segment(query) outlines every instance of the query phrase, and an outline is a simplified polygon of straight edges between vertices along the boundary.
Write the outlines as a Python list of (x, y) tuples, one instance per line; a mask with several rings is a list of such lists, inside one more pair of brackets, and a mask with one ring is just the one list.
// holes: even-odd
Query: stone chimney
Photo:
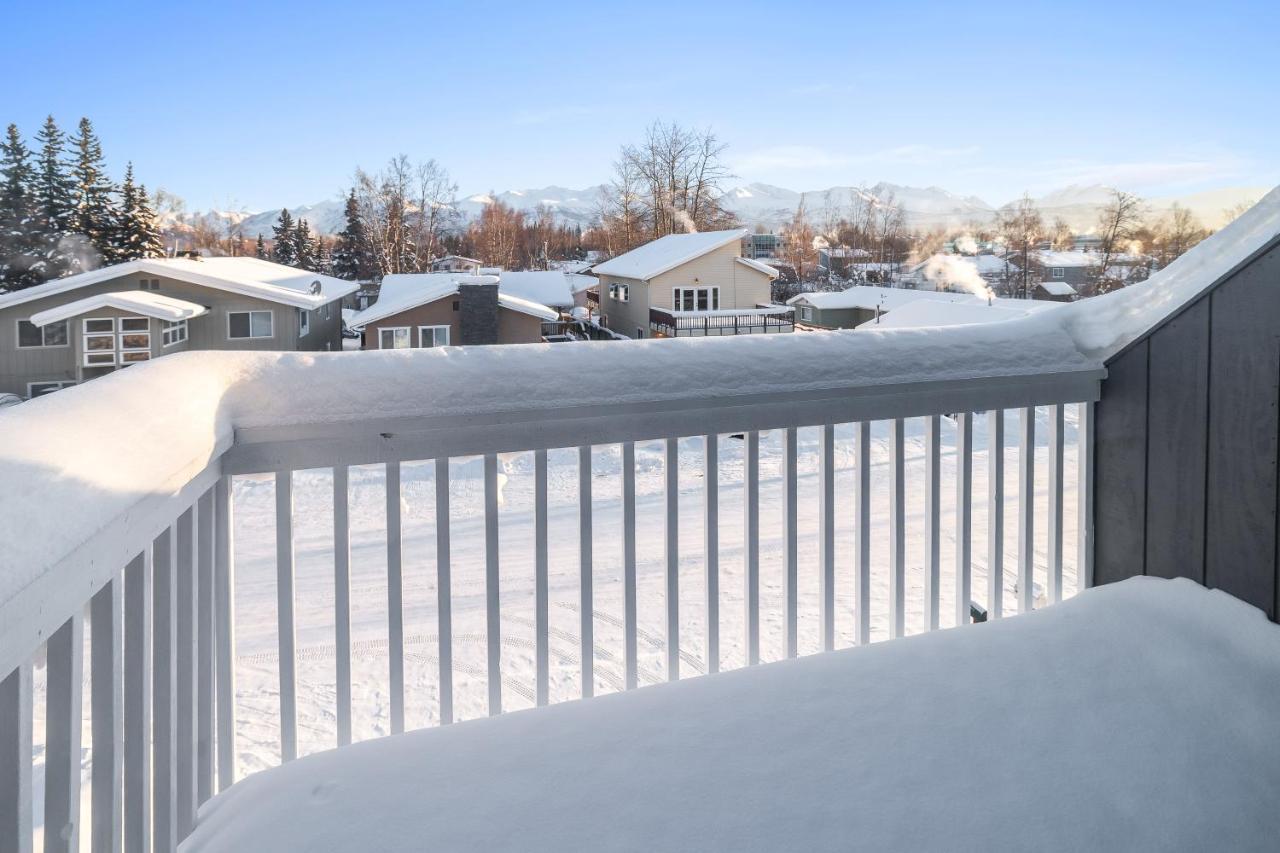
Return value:
[(486, 345), (498, 343), (499, 304), (498, 299), (498, 284), (459, 284), (461, 345)]

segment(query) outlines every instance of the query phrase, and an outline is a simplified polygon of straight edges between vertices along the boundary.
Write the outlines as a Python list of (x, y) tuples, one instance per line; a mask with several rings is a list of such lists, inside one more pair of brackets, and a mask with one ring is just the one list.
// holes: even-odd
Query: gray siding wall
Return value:
[[(0, 391), (25, 395), (28, 382), (58, 380), (74, 381), (77, 377), (78, 345), (82, 317), (70, 321), (68, 346), (62, 348), (18, 349), (17, 344), (17, 323), (41, 311), (98, 294), (139, 289), (141, 279), (160, 279), (159, 293), (209, 307), (210, 312), (189, 322), (189, 339), (186, 348), (193, 350), (225, 350), (308, 351), (341, 350), (341, 314), (337, 300), (329, 304), (327, 319), (323, 309), (311, 312), (309, 334), (298, 338), (299, 320), (296, 308), (159, 276), (131, 274), (0, 310)], [(271, 310), (274, 316), (272, 337), (268, 339), (230, 340), (227, 334), (227, 313), (246, 310)], [(157, 322), (153, 327), (153, 348), (159, 345), (159, 326)], [(95, 311), (92, 316), (110, 316), (119, 312)], [(157, 357), (183, 348), (173, 347), (156, 353)]]
[(1095, 412), (1095, 583), (1106, 583), (1137, 575), (1185, 577), (1227, 592), (1258, 607), (1275, 621), (1280, 584), (1277, 467), (1280, 444), (1280, 248), (1274, 247), (1111, 360)]

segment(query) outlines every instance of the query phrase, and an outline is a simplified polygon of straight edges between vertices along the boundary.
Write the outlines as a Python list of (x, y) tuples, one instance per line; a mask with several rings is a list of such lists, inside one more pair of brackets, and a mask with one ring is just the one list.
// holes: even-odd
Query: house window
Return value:
[(142, 279), (139, 283), (139, 289), (144, 290), (155, 291), (159, 290), (160, 283), (158, 279)]
[(678, 311), (698, 311), (719, 310), (719, 287), (700, 287), (696, 288), (673, 288), (673, 301), (674, 309)]
[(1052, 277), (1055, 279), (1063, 279), (1065, 276), (1065, 272), (1064, 268), (1056, 267), (1052, 269)]
[(616, 283), (612, 283), (609, 287), (609, 291), (610, 297), (616, 301), (623, 302), (629, 302), (629, 285)]
[(308, 310), (299, 308), (298, 310), (299, 333), (299, 337), (306, 336), (309, 332), (309, 323), (310, 313)]
[(641, 327), (636, 327), (636, 339), (645, 339), (645, 330)]
[(812, 320), (813, 309), (809, 306), (803, 306), (801, 310), (802, 319), (808, 321)]
[(34, 382), (27, 384), (28, 398), (33, 398), (45, 395), (75, 385), (75, 381), (56, 380), (52, 381)]
[(228, 337), (232, 339), (269, 338), (273, 336), (273, 311), (260, 311), (228, 312)]
[(125, 351), (120, 353), (120, 364), (125, 365), (150, 360), (151, 354), (149, 350), (140, 350), (136, 351)]
[(410, 329), (407, 327), (397, 327), (395, 328), (383, 328), (379, 330), (379, 349), (397, 349), (410, 348)]
[(452, 303), (452, 311), (460, 311), (460, 301), (455, 299)]
[(188, 336), (188, 320), (182, 320), (174, 322), (165, 322), (162, 327), (162, 341), (164, 347), (169, 347), (186, 340)]
[(42, 327), (37, 326), (27, 320), (18, 320), (18, 348), (63, 347), (68, 346), (68, 321), (48, 324)]
[(419, 326), (419, 347), (426, 348), (444, 346), (449, 346), (449, 339), (450, 327), (446, 325), (439, 325), (435, 326)]
[[(124, 351), (145, 351), (149, 353), (150, 343), (149, 320), (145, 318), (120, 318), (119, 323), (119, 350)], [(132, 361), (142, 360), (135, 357)]]
[(116, 335), (116, 320), (112, 318), (91, 318), (83, 320), (83, 362), (85, 366), (95, 366), (114, 365), (116, 361), (117, 340)]

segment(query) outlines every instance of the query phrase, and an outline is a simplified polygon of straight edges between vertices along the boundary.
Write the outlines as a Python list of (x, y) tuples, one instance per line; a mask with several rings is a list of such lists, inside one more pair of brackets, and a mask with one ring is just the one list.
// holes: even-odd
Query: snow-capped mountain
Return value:
[[(995, 221), (1001, 208), (974, 196), (963, 196), (938, 187), (918, 188), (882, 182), (869, 187), (839, 186), (803, 192), (763, 183), (751, 183), (727, 189), (723, 197), (724, 206), (738, 215), (744, 226), (777, 229), (790, 220), (803, 197), (810, 222), (820, 222), (831, 212), (846, 215), (854, 203), (870, 198), (880, 203), (892, 203), (903, 209), (908, 228), (952, 230)], [(551, 186), (545, 188), (478, 193), (462, 197), (454, 203), (466, 222), (478, 217), (485, 206), (498, 201), (531, 215), (541, 204), (551, 208), (563, 223), (589, 226), (596, 218), (602, 184), (579, 189)], [(1093, 230), (1100, 210), (1109, 200), (1111, 189), (1101, 185), (1067, 187), (1033, 198), (1047, 225), (1063, 218), (1077, 233)], [(1150, 215), (1160, 217), (1176, 202), (1189, 209), (1209, 228), (1222, 226), (1225, 211), (1242, 203), (1252, 203), (1266, 193), (1264, 188), (1244, 187), (1149, 199), (1145, 205)], [(224, 232), (235, 229), (252, 241), (260, 233), (268, 237), (280, 213), (279, 208), (255, 213), (211, 211), (182, 215), (181, 220), (187, 224), (197, 220), (207, 225), (220, 225)], [(288, 208), (295, 219), (306, 218), (313, 231), (332, 236), (344, 228), (343, 198), (336, 198)]]

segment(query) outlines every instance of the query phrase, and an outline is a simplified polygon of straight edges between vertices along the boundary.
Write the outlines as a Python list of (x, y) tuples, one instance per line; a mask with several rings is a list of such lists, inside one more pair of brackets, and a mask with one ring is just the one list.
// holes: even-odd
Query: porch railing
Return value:
[[(549, 703), (552, 635), (549, 602), (548, 451), (576, 448), (579, 579), (577, 650), (581, 697), (594, 695), (597, 664), (617, 667), (623, 689), (638, 687), (637, 539), (661, 536), (663, 573), (662, 677), (673, 681), (691, 674), (689, 638), (681, 636), (682, 553), (679, 457), (701, 448), (701, 635), (695, 669), (714, 673), (721, 665), (722, 598), (740, 598), (746, 665), (761, 661), (761, 527), (774, 518), (781, 529), (783, 655), (799, 655), (799, 587), (803, 577), (817, 583), (816, 627), (821, 651), (843, 645), (837, 619), (847, 617), (852, 644), (871, 643), (875, 608), (887, 619), (887, 637), (908, 632), (907, 511), (907, 426), (923, 430), (923, 630), (970, 622), (974, 565), (984, 561), (994, 579), (981, 603), (993, 618), (1035, 607), (1037, 576), (1047, 603), (1065, 596), (1064, 559), (1074, 553), (1079, 587), (1089, 581), (1091, 496), (1089, 427), (1102, 373), (1096, 369), (724, 397), (690, 398), (560, 408), (238, 429), (197, 475), (139, 503), (56, 565), (42, 588), (0, 608), (0, 851), (32, 849), (34, 670), (44, 665), (44, 849), (75, 850), (86, 833), (94, 850), (171, 850), (192, 830), (199, 805), (237, 779), (235, 477), (273, 477), (280, 761), (299, 755), (297, 607), (295, 588), (295, 472), (320, 468), (332, 471), (332, 636), (336, 688), (334, 746), (353, 739), (352, 536), (349, 479), (353, 466), (382, 465), (385, 472), (387, 690), (391, 733), (406, 729), (406, 649), (402, 471), (409, 462), (433, 463), (438, 649), (435, 719), (446, 724), (456, 718), (450, 494), (450, 474), (465, 456), (482, 458), (484, 665), (488, 714), (499, 714), (510, 704), (503, 669), (499, 480), (502, 454), (531, 453), (533, 482), (533, 705)], [(622, 648), (603, 653), (594, 637), (592, 449), (616, 444), (621, 458)], [(728, 442), (741, 443), (742, 525), (740, 591), (721, 589), (722, 449)], [(816, 436), (817, 559), (802, 562), (798, 548), (799, 431)], [(662, 446), (661, 519), (657, 530), (637, 522), (637, 443)], [(985, 558), (975, 558), (974, 433), (985, 422)], [(1067, 421), (1074, 419), (1078, 470), (1074, 549), (1064, 539)], [(762, 500), (761, 441), (769, 430), (781, 439), (777, 503)], [(872, 499), (873, 429), (887, 438), (887, 503)], [(81, 747), (85, 732), (93, 744), (90, 819), (81, 827)], [(943, 514), (943, 434), (954, 443), (953, 516)], [(954, 536), (954, 595), (943, 599), (944, 528)], [(1045, 423), (1045, 506), (1036, 506), (1038, 419)], [(852, 552), (838, 554), (838, 516), (853, 520)], [(1017, 495), (1006, 494), (1006, 451), (1017, 451)], [(873, 577), (872, 546), (888, 548), (887, 577)], [(1048, 520), (1044, 558), (1037, 561), (1035, 529), (1040, 516)], [(837, 491), (837, 447), (851, 477), (851, 489)], [(873, 520), (887, 516), (887, 542), (873, 543)], [(82, 732), (82, 678), (88, 673), (88, 729)], [(1016, 554), (1003, 552), (1009, 524), (1018, 527)], [(1017, 435), (1006, 435), (1006, 413), (1017, 412)], [(838, 606), (837, 590), (853, 593), (847, 613)], [(1006, 560), (1016, 566), (1011, 585), (1005, 577)], [(872, 595), (887, 580), (887, 598)]]
[(706, 336), (790, 332), (794, 330), (794, 313), (792, 309), (775, 307), (753, 309), (680, 312), (657, 308), (650, 308), (650, 332), (656, 335), (675, 336)]

